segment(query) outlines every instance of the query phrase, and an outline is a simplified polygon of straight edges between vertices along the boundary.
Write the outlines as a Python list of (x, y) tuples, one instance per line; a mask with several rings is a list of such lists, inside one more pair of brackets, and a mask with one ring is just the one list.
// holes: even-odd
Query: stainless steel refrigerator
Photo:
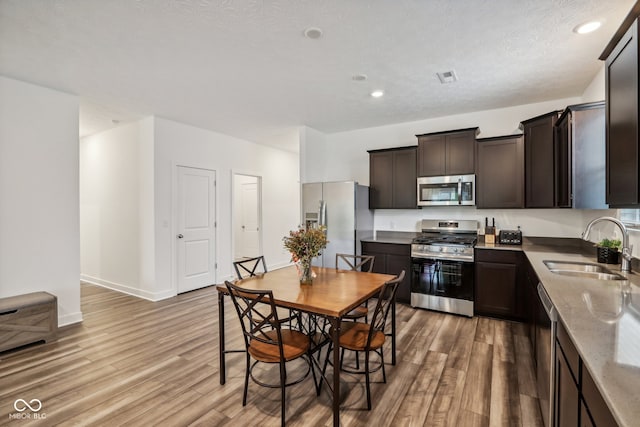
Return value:
[(313, 266), (335, 267), (335, 259), (336, 253), (342, 253), (360, 255), (360, 239), (373, 236), (373, 211), (369, 209), (369, 188), (358, 184), (352, 181), (342, 182), (309, 183), (302, 185), (302, 215), (303, 223), (308, 226), (326, 226), (327, 236), (329, 242), (323, 253), (312, 262)]

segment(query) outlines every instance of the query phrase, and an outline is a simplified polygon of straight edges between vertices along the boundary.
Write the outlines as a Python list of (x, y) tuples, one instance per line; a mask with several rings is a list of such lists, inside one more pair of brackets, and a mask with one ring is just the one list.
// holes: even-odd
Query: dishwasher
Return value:
[(536, 375), (538, 394), (542, 416), (545, 427), (552, 427), (554, 424), (554, 406), (555, 398), (554, 394), (555, 372), (555, 344), (557, 325), (557, 312), (543, 286), (542, 283), (538, 283), (537, 289), (540, 303), (538, 311), (536, 315), (536, 344), (535, 355), (537, 363), (536, 371)]

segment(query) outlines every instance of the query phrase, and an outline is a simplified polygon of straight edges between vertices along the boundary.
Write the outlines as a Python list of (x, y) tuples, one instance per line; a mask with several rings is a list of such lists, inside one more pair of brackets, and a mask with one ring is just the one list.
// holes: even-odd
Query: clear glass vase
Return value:
[(312, 284), (313, 280), (313, 272), (311, 266), (311, 260), (305, 260), (298, 262), (298, 273), (300, 284), (307, 285)]

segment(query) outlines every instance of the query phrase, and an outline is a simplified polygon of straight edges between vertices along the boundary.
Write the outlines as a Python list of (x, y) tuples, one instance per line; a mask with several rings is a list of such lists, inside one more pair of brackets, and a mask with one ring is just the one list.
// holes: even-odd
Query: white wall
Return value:
[(74, 96), (0, 76), (0, 298), (38, 291), (46, 291), (58, 297), (59, 326), (81, 321), (79, 278), (78, 151), (78, 99)]
[(582, 97), (581, 102), (594, 102), (601, 101), (605, 100), (605, 68), (604, 63), (600, 69), (583, 93)]
[(328, 181), (327, 177), (331, 174), (327, 172), (333, 167), (328, 160), (328, 154), (326, 148), (326, 135), (310, 127), (302, 127), (300, 130), (300, 142), (299, 146), (300, 164), (300, 179), (302, 183)]
[(159, 297), (153, 293), (154, 281), (153, 184), (153, 117), (120, 126), (82, 139), (80, 143), (80, 218), (81, 240), (81, 279), (153, 300)]
[(262, 176), (263, 249), (269, 270), (289, 263), (289, 254), (282, 248), (282, 237), (298, 225), (300, 216), (299, 159), (297, 154), (268, 147), (165, 119), (156, 118), (154, 131), (155, 145), (155, 238), (156, 292), (168, 292), (174, 289), (175, 283), (172, 254), (175, 237), (172, 212), (172, 189), (174, 185), (176, 166), (189, 166), (215, 170), (217, 178), (217, 221), (218, 225), (216, 241), (218, 258), (217, 282), (233, 277), (232, 262), (232, 179), (233, 173)]
[[(313, 153), (313, 160), (301, 160), (307, 169), (306, 176), (327, 181), (340, 180), (355, 180), (364, 185), (369, 184), (369, 160), (367, 150), (418, 144), (415, 135), (433, 132), (479, 126), (481, 133), (477, 136), (481, 138), (520, 133), (519, 126), (520, 121), (555, 110), (562, 110), (568, 105), (585, 102), (580, 96), (539, 103), (451, 116), (325, 135), (306, 141), (307, 152)], [(523, 209), (484, 210), (473, 207), (460, 208), (443, 207), (411, 210), (376, 210), (374, 220), (374, 230), (419, 231), (421, 218), (450, 218), (475, 219), (483, 223), (485, 217), (495, 217), (497, 228), (512, 229), (521, 225), (524, 235), (532, 236), (579, 237), (589, 220), (604, 215), (615, 215), (615, 210)], [(603, 74), (598, 73), (585, 92), (589, 101), (604, 99)], [(593, 241), (601, 236), (597, 231), (593, 236)], [(612, 233), (612, 228), (603, 227), (605, 231)]]

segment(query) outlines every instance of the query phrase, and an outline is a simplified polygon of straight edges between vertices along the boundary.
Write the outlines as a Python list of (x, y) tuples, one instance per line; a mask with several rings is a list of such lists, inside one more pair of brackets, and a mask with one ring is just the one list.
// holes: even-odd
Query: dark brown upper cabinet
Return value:
[(608, 209), (605, 199), (606, 166), (605, 145), (605, 113), (604, 102), (595, 102), (568, 106), (564, 111), (556, 123), (554, 171), (555, 189), (555, 206), (582, 209)]
[(478, 139), (476, 143), (476, 208), (524, 208), (524, 140), (522, 135), (510, 135), (508, 136)]
[(640, 204), (639, 181), (640, 176), (639, 161), (639, 117), (638, 52), (638, 17), (640, 7), (637, 2), (600, 57), (605, 63), (606, 127), (606, 200), (610, 207), (635, 207)]
[(371, 209), (413, 209), (417, 208), (416, 181), (416, 146), (368, 151), (370, 156), (370, 188), (369, 205)]
[(554, 126), (558, 118), (559, 111), (555, 111), (521, 122), (524, 134), (525, 154), (525, 207), (530, 208), (550, 208), (555, 207), (554, 185), (554, 158), (555, 154), (554, 139)]
[(463, 129), (450, 131), (416, 135), (418, 139), (417, 159), (417, 175), (421, 177), (428, 176), (459, 175), (475, 174), (475, 138), (479, 131), (477, 127), (475, 128)]

